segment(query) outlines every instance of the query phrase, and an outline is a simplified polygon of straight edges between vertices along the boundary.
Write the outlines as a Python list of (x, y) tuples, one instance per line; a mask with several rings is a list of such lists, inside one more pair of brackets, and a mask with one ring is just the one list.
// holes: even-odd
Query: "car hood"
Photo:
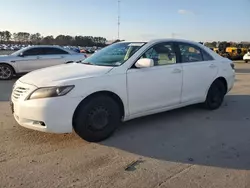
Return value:
[(0, 55), (0, 61), (5, 60), (7, 60), (13, 58), (13, 56), (9, 55)]
[(108, 73), (113, 67), (89, 65), (85, 65), (80, 63), (72, 63), (70, 64), (66, 64), (50, 67), (37, 70), (31, 72), (25, 75), (18, 80), (21, 81), (21, 82), (34, 85), (38, 87), (42, 87), (58, 85), (62, 85), (66, 82), (87, 78), (99, 76)]

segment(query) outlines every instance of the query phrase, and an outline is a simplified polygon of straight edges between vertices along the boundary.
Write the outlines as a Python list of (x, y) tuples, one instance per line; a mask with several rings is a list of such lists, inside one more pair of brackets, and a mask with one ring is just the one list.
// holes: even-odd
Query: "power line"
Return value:
[(118, 26), (118, 41), (120, 38), (120, 0), (118, 0), (118, 24), (117, 22)]

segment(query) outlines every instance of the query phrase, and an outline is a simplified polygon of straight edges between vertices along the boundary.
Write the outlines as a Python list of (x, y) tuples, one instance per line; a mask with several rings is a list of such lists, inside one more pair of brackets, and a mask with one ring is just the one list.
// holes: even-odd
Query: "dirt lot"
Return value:
[(194, 106), (130, 121), (123, 125), (112, 138), (98, 144), (89, 143), (82, 140), (74, 134), (59, 135), (42, 133), (26, 129), (17, 125), (10, 112), (8, 99), (14, 81), (0, 81), (0, 187), (16, 187), (20, 188), (39, 187), (49, 188), (56, 187), (86, 187), (90, 188), (109, 187), (168, 188), (195, 188), (208, 187), (243, 188), (250, 187), (250, 111), (250, 64), (236, 64), (237, 78), (234, 88), (226, 98), (222, 108), (216, 111), (207, 111)]

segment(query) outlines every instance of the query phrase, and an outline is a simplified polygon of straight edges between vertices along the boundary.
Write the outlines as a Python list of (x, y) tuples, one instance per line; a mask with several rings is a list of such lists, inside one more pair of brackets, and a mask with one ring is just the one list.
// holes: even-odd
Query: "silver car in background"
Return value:
[(86, 55), (82, 53), (78, 53), (68, 49), (63, 48), (59, 46), (47, 45), (39, 45), (37, 46), (32, 46), (24, 48), (15, 52), (10, 55), (0, 55), (0, 80), (7, 80), (11, 79), (14, 75), (26, 73), (35, 70), (43, 68), (57, 65), (70, 63), (76, 61), (84, 60), (86, 57)]

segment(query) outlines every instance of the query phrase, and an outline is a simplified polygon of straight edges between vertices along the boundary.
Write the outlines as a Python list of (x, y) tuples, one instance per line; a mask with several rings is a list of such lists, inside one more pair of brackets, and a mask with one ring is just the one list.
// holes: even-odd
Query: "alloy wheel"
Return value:
[(12, 75), (12, 71), (10, 67), (4, 65), (0, 65), (0, 79), (9, 79), (11, 76)]

